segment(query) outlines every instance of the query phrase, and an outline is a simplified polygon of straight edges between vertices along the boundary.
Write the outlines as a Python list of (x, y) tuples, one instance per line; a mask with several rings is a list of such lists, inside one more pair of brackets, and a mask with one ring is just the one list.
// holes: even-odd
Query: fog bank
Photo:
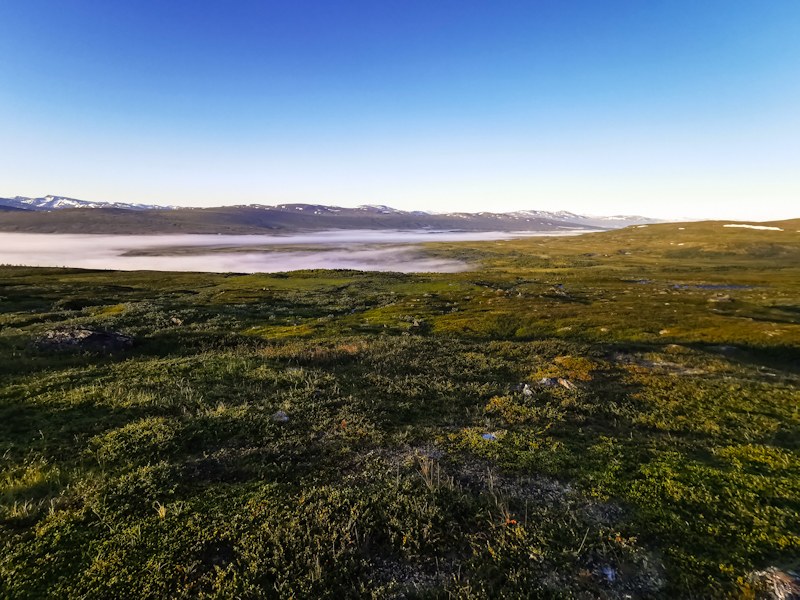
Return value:
[[(274, 272), (304, 269), (345, 269), (411, 272), (459, 272), (472, 267), (458, 261), (429, 258), (411, 244), (423, 242), (500, 240), (531, 236), (551, 236), (576, 235), (584, 231), (531, 233), (487, 232), (357, 231), (346, 230), (290, 235), (173, 235), (127, 236), (51, 234), (0, 233), (0, 263), (14, 265), (121, 270), (194, 271), (209, 272)], [(320, 246), (319, 250), (268, 247), (308, 245)], [(180, 250), (180, 255), (169, 254)]]

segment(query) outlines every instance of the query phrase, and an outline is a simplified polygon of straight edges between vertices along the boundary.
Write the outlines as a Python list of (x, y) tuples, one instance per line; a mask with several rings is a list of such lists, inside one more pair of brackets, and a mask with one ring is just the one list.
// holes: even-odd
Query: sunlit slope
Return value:
[(461, 305), (458, 313), (436, 317), (439, 329), (473, 335), (496, 326), (519, 339), (546, 336), (606, 340), (721, 343), (726, 340), (741, 344), (770, 345), (777, 341), (791, 344), (800, 343), (800, 235), (785, 222), (774, 223), (785, 231), (723, 227), (730, 222), (705, 222), (657, 225), (584, 235), (574, 238), (532, 238), (508, 241), (429, 245), (427, 251), (437, 256), (467, 260), (483, 266), (484, 281), (503, 289), (503, 294), (474, 308), (477, 314)]
[[(457, 257), (480, 262), (487, 267), (525, 270), (530, 269), (540, 270), (572, 268), (615, 269), (633, 273), (638, 268), (652, 268), (666, 272), (716, 267), (703, 275), (710, 276), (725, 270), (737, 270), (747, 277), (758, 277), (758, 268), (791, 268), (797, 266), (800, 259), (800, 219), (766, 223), (748, 223), (736, 221), (715, 221), (657, 224), (582, 235), (576, 238), (532, 238), (464, 244), (439, 244), (431, 247), (431, 252), (439, 256)], [(757, 229), (725, 226), (733, 224), (755, 227), (775, 227), (780, 229)]]
[[(173, 598), (204, 597), (387, 598), (757, 598), (767, 588), (763, 574), (800, 571), (800, 267), (797, 232), (723, 227), (727, 223), (690, 223), (634, 228), (573, 238), (427, 245), (424, 251), (469, 258), (475, 270), (456, 274), (411, 274), (321, 270), (271, 274), (122, 272), (0, 267), (0, 596), (10, 598)], [(115, 331), (135, 339), (135, 345), (111, 355), (94, 350), (54, 351), (37, 345), (49, 332), (70, 329)]]

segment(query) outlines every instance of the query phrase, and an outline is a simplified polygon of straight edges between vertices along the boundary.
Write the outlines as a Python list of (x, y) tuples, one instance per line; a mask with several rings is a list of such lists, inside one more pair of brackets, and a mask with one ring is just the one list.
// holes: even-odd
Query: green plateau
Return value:
[[(1, 266), (0, 284), (0, 598), (204, 598), (767, 598), (768, 590), (760, 571), (800, 572), (800, 220), (775, 222), (776, 231), (724, 227), (725, 222), (653, 224), (573, 237), (425, 244), (427, 256), (463, 260), (474, 268), (458, 274), (409, 274), (331, 270), (267, 274), (127, 272)], [(115, 332), (133, 339), (133, 346), (110, 350), (42, 344), (53, 331)]]

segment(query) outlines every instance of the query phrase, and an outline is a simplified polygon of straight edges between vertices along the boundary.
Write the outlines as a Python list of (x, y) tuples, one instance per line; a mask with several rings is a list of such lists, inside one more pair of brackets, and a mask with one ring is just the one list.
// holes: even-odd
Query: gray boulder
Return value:
[(39, 339), (35, 340), (34, 344), (38, 349), (52, 351), (67, 350), (101, 352), (110, 353), (130, 349), (134, 344), (134, 337), (119, 332), (111, 331), (101, 331), (75, 326), (46, 331)]

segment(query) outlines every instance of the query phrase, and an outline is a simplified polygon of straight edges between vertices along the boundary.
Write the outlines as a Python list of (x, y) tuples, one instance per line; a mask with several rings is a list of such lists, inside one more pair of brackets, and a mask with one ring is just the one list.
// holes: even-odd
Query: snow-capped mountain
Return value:
[(478, 215), (490, 218), (514, 219), (522, 223), (534, 221), (545, 222), (552, 225), (562, 224), (568, 227), (593, 227), (605, 229), (618, 229), (633, 225), (663, 222), (661, 220), (635, 215), (623, 215), (607, 216), (585, 215), (577, 214), (566, 211), (558, 211), (554, 212), (548, 211), (524, 210), (506, 213), (490, 213), (486, 212), (476, 213), (431, 213), (438, 215), (468, 219)]
[(0, 204), (30, 210), (48, 211), (69, 208), (115, 208), (133, 210), (164, 209), (173, 209), (178, 207), (170, 206), (164, 206), (137, 204), (122, 203), (92, 202), (57, 196), (50, 195), (40, 198), (34, 198), (17, 196), (13, 198), (0, 198)]
[[(504, 230), (527, 230), (540, 227), (547, 229), (617, 229), (633, 225), (656, 223), (661, 221), (641, 216), (622, 215), (608, 216), (583, 215), (565, 211), (549, 211), (525, 210), (505, 213), (483, 212), (476, 213), (462, 212), (436, 213), (420, 211), (404, 211), (384, 205), (362, 205), (355, 208), (348, 208), (315, 204), (292, 203), (272, 206), (258, 204), (242, 205), (226, 208), (249, 212), (254, 219), (276, 218), (281, 222), (292, 222), (298, 227), (303, 225), (310, 226), (310, 222), (328, 223), (333, 227), (355, 227), (358, 223), (375, 222), (389, 222), (412, 227), (430, 227), (483, 228), (495, 226)], [(206, 209), (123, 203), (90, 202), (71, 198), (50, 195), (42, 198), (17, 197), (4, 199), (0, 197), (0, 208), (5, 207), (27, 211), (50, 211), (74, 208), (104, 209), (109, 208), (143, 211), (154, 209), (169, 209), (178, 212), (207, 212), (216, 209)]]
[(518, 211), (510, 214), (521, 217), (529, 217), (562, 221), (589, 226), (614, 229), (626, 227), (632, 225), (644, 224), (661, 222), (661, 220), (635, 215), (619, 215), (609, 216), (587, 215), (577, 214), (566, 211), (561, 211), (553, 212), (529, 210), (531, 211)]
[(321, 205), (297, 204), (282, 204), (277, 206), (255, 205), (248, 205), (249, 208), (259, 208), (267, 210), (296, 211), (303, 211), (307, 214), (332, 214), (341, 213), (350, 215), (361, 212), (366, 215), (407, 215), (474, 219), (478, 217), (486, 219), (500, 219), (506, 221), (519, 221), (521, 226), (528, 222), (545, 222), (555, 226), (562, 225), (567, 228), (593, 227), (607, 229), (615, 229), (635, 225), (661, 222), (658, 220), (636, 215), (622, 215), (608, 216), (582, 215), (564, 211), (551, 212), (547, 211), (526, 210), (506, 213), (481, 212), (477, 213), (459, 212), (438, 213), (419, 211), (405, 211), (384, 205), (360, 205), (354, 209)]
[(436, 214), (423, 211), (405, 211), (397, 209), (384, 205), (359, 205), (356, 209), (370, 212), (384, 214), (401, 214), (424, 215), (429, 215)]

